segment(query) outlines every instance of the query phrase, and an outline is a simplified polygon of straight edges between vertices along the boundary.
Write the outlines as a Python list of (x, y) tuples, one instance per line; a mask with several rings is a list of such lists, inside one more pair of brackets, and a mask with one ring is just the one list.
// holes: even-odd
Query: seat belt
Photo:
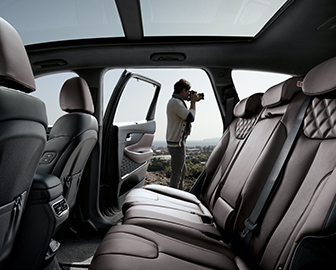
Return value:
[(193, 185), (190, 189), (190, 193), (195, 195), (198, 198), (200, 198), (201, 194), (201, 189), (202, 189), (206, 174), (205, 168), (199, 176)]
[(234, 118), (233, 110), (235, 106), (239, 101), (239, 99), (236, 91), (233, 85), (229, 85), (231, 86), (227, 86), (224, 90), (223, 98), (225, 103), (225, 112), (224, 127), (225, 129), (228, 128), (228, 127), (233, 120)]
[(252, 237), (253, 233), (257, 228), (259, 219), (274, 190), (274, 187), (280, 179), (280, 174), (287, 160), (290, 153), (295, 140), (304, 118), (305, 114), (307, 108), (310, 103), (311, 98), (312, 97), (308, 96), (302, 106), (287, 138), (272, 169), (272, 170), (254, 207), (249, 217), (244, 221), (245, 229), (241, 232), (240, 237), (244, 239), (244, 246), (246, 250), (247, 250)]
[[(214, 207), (217, 200), (220, 196), (221, 191), (231, 170), (243, 147), (248, 139), (249, 136), (252, 132), (254, 128), (259, 121), (265, 109), (263, 107), (259, 113), (249, 132), (242, 141), (236, 148), (234, 153), (228, 164), (226, 169), (224, 173), (214, 190), (214, 194), (210, 197), (213, 197), (209, 200), (210, 206), (211, 204), (213, 208)], [(213, 177), (213, 178), (217, 176), (218, 173), (220, 173), (220, 166), (219, 166)], [(223, 157), (220, 163), (219, 163), (220, 165), (225, 157), (225, 155), (223, 155)]]

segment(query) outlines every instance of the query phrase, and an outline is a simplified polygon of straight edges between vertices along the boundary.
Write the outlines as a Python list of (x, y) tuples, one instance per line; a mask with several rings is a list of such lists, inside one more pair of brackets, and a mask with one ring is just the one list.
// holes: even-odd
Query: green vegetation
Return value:
[[(205, 164), (214, 148), (214, 146), (208, 146), (204, 147), (186, 148), (186, 155), (187, 173), (185, 177), (185, 189), (188, 190), (204, 169)], [(171, 167), (170, 160), (164, 159), (154, 155), (149, 164), (148, 172), (153, 172), (157, 179), (157, 184), (165, 184), (170, 179), (171, 171)], [(152, 179), (151, 183), (156, 183)]]

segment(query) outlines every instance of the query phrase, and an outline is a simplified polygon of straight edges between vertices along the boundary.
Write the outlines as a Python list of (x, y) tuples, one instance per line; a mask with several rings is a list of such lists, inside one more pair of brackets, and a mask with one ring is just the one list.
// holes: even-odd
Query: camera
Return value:
[[(192, 89), (189, 93), (188, 98), (189, 102), (191, 100), (191, 96), (192, 94), (196, 94), (197, 92), (193, 90)], [(201, 99), (204, 99), (204, 93), (198, 93), (197, 95), (201, 97)]]

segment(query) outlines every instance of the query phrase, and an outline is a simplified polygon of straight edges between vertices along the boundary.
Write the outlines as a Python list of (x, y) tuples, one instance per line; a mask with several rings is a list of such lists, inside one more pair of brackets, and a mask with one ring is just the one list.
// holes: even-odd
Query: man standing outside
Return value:
[[(196, 107), (196, 102), (204, 98), (193, 91), (190, 91), (191, 85), (186, 79), (180, 79), (174, 86), (174, 92), (172, 98), (168, 101), (167, 108), (167, 126), (166, 137), (168, 149), (171, 156), (171, 173), (170, 186), (176, 188), (183, 189), (183, 182), (186, 171), (185, 154), (186, 153), (185, 148), (186, 141), (191, 129), (191, 123), (195, 121)], [(184, 101), (190, 101), (190, 107), (188, 108)]]

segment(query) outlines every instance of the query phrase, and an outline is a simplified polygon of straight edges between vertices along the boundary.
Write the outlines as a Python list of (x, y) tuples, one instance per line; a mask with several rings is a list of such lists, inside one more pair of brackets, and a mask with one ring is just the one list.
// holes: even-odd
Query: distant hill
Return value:
[(217, 144), (220, 139), (221, 138), (217, 137), (215, 138), (205, 139), (202, 141), (206, 142), (213, 143)]
[[(220, 139), (220, 138), (216, 137), (218, 138), (212, 138), (201, 140), (187, 140), (187, 147), (194, 147), (198, 146), (202, 147), (207, 146), (213, 146), (217, 144)], [(164, 147), (166, 147), (166, 141), (158, 141), (154, 140), (153, 145), (152, 143), (153, 148)]]

